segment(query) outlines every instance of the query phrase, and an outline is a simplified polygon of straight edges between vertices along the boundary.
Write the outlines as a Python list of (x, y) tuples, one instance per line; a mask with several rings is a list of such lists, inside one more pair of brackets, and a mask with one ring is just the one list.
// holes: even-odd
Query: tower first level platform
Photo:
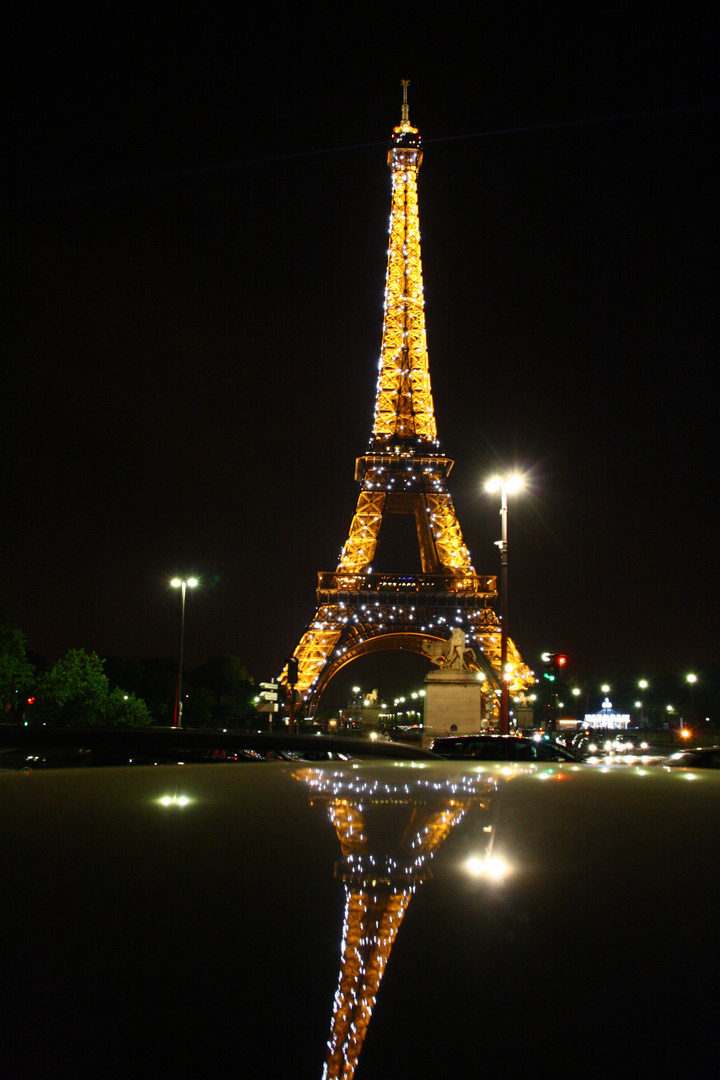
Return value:
[[(497, 595), (495, 578), (473, 574), (451, 579), (446, 575), (351, 574), (335, 571), (318, 574), (318, 608), (295, 651), (299, 669), (297, 688), (306, 700), (309, 713), (313, 713), (329, 681), (348, 663), (372, 652), (384, 650), (405, 650), (426, 656), (428, 643), (448, 640), (453, 629), (460, 628), (465, 632), (468, 644), (477, 644), (478, 678), (487, 680), (490, 687), (497, 686), (500, 666), (500, 626), (492, 604)], [(527, 671), (514, 645), (509, 643), (508, 659), (519, 681)]]

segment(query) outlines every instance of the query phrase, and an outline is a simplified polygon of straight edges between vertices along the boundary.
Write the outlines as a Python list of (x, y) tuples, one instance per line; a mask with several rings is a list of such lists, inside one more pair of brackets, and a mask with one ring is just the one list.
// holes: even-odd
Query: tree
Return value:
[(215, 695), (203, 686), (192, 685), (184, 695), (182, 720), (184, 725), (194, 727), (211, 726), (214, 722), (213, 718), (216, 708), (216, 702)]
[(104, 661), (93, 652), (89, 653), (82, 649), (70, 649), (65, 657), (55, 663), (41, 679), (38, 686), (37, 718), (49, 724), (64, 726), (87, 726), (111, 724), (145, 725), (152, 721), (146, 704), (132, 694), (125, 694), (119, 687), (110, 692), (108, 679), (104, 672)]
[(230, 656), (219, 656), (208, 659), (191, 674), (188, 684), (188, 707), (194, 695), (199, 690), (206, 692), (201, 697), (204, 715), (209, 703), (208, 694), (212, 695), (212, 702), (208, 719), (202, 722), (210, 722), (216, 726), (221, 727), (240, 724), (256, 717), (253, 699), (255, 692), (253, 681), (237, 657)]
[(10, 720), (14, 718), (20, 700), (24, 701), (28, 690), (34, 685), (35, 673), (33, 666), (28, 659), (25, 650), (25, 637), (19, 629), (10, 626), (4, 613), (0, 617), (0, 693), (5, 719)]
[(177, 680), (177, 660), (169, 658), (156, 658), (143, 661), (141, 665), (141, 675), (138, 687), (131, 687), (147, 704), (155, 720), (165, 725), (171, 724)]
[(39, 682), (37, 714), (39, 719), (51, 724), (81, 726), (103, 723), (105, 706), (109, 691), (108, 680), (104, 673), (102, 660), (94, 653), (87, 653), (82, 649), (70, 649), (65, 657), (55, 662)]
[(146, 702), (131, 693), (125, 693), (117, 686), (108, 695), (105, 706), (104, 722), (109, 725), (140, 726), (146, 726), (152, 722), (152, 718)]

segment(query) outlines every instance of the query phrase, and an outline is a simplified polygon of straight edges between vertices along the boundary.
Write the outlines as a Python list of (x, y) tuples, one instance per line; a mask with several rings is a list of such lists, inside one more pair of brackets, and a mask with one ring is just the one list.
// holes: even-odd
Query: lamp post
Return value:
[(691, 673), (686, 676), (686, 679), (690, 686), (691, 701), (690, 714), (690, 724), (691, 728), (694, 728), (694, 688), (697, 681), (697, 675)]
[(353, 726), (357, 728), (360, 706), (360, 700), (361, 688), (358, 686), (352, 686), (352, 697), (351, 702), (352, 704)]
[(500, 584), (501, 614), (501, 648), (500, 681), (501, 696), (500, 703), (500, 733), (504, 735), (509, 733), (509, 676), (507, 668), (508, 618), (508, 581), (507, 504), (507, 494), (518, 490), (522, 485), (522, 479), (517, 476), (507, 478), (495, 477), (486, 483), (486, 490), (490, 492), (501, 491), (501, 540), (496, 542), (501, 554), (501, 580)]
[(579, 727), (580, 722), (577, 713), (579, 705), (578, 699), (580, 698), (582, 692), (580, 688), (576, 687), (573, 687), (571, 692), (573, 696), (576, 700), (575, 710), (575, 715), (576, 727)]
[(182, 675), (184, 647), (185, 596), (187, 587), (193, 588), (197, 586), (198, 580), (194, 577), (183, 579), (177, 577), (172, 579), (170, 583), (172, 587), (181, 589), (181, 627), (180, 650), (177, 680), (173, 726), (178, 728), (182, 726)]
[(649, 685), (648, 681), (642, 678), (638, 683), (639, 688), (643, 691), (643, 699), (641, 703), (642, 717), (642, 725), (643, 733), (645, 733), (646, 729), (645, 695), (645, 691), (648, 689)]

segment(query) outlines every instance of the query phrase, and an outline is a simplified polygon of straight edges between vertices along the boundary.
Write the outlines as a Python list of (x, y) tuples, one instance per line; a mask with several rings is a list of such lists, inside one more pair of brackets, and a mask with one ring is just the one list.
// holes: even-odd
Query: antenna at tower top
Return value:
[(403, 91), (403, 98), (401, 122), (405, 124), (409, 124), (409, 108), (407, 98), (407, 88), (411, 80), (401, 80)]

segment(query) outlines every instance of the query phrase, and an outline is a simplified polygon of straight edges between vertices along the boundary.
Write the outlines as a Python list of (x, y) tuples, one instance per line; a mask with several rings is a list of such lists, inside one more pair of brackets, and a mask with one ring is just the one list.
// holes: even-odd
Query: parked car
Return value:
[(578, 761), (577, 755), (565, 747), (546, 739), (525, 738), (514, 735), (477, 734), (477, 735), (444, 736), (433, 739), (428, 747), (429, 751), (448, 759), (459, 760), (469, 759), (489, 761)]
[(626, 756), (631, 757), (641, 757), (651, 755), (652, 751), (649, 742), (643, 737), (632, 734), (605, 732), (584, 732), (577, 735), (571, 743), (571, 748), (583, 759)]
[(709, 747), (701, 747), (679, 751), (662, 760), (661, 765), (672, 767), (720, 769), (720, 746), (713, 746)]
[[(185, 1076), (392, 1080), (488, 1075), (573, 1077), (706, 1075), (718, 1011), (720, 930), (713, 868), (720, 860), (720, 773), (707, 770), (691, 784), (682, 769), (595, 770), (567, 759), (487, 762), (446, 760), (410, 747), (328, 740), (183, 733), (124, 732), (124, 765), (114, 736), (106, 748), (115, 765), (102, 765), (103, 732), (26, 733), (0, 728), (0, 742), (16, 761), (0, 774), (0, 806), (3, 1075), (38, 1080)], [(79, 767), (18, 767), (17, 757), (44, 757), (61, 747), (70, 762), (72, 745), (85, 752)], [(284, 760), (282, 754), (309, 751), (308, 742), (349, 759)], [(154, 758), (163, 766), (129, 764)]]
[(625, 753), (633, 755), (640, 755), (647, 754), (651, 749), (650, 742), (643, 736), (624, 733), (616, 737), (613, 741), (613, 751), (616, 753)]

